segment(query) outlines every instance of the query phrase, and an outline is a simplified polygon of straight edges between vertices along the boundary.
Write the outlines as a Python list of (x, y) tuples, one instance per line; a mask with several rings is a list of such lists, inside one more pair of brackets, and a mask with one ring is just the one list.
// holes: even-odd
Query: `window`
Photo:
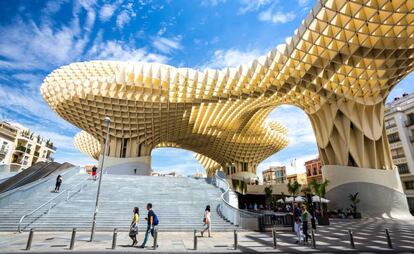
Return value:
[(396, 123), (394, 118), (392, 118), (385, 121), (385, 128), (388, 129), (396, 126)]
[(408, 190), (414, 190), (414, 181), (406, 181), (405, 184), (405, 188)]
[(392, 157), (393, 159), (397, 159), (400, 158), (405, 157), (404, 152), (402, 148), (398, 148), (396, 149), (392, 149), (391, 151)]
[(409, 173), (409, 169), (407, 164), (401, 164), (397, 165), (399, 173), (400, 174), (405, 174)]
[(394, 143), (400, 141), (400, 139), (398, 133), (392, 133), (394, 134), (389, 134), (388, 137), (389, 143)]
[(311, 176), (311, 173), (309, 169), (307, 171), (307, 176)]
[(313, 168), (313, 175), (317, 175), (317, 169), (315, 168)]
[(407, 127), (413, 125), (414, 125), (414, 113), (411, 113), (407, 115), (407, 121), (405, 122)]

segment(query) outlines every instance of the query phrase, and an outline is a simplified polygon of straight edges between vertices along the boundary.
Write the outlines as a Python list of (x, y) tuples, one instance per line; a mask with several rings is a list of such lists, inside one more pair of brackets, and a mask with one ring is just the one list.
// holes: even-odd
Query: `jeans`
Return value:
[(141, 246), (145, 246), (146, 242), (147, 242), (149, 233), (151, 233), (151, 236), (154, 237), (155, 231), (155, 226), (152, 227), (152, 229), (150, 229), (150, 225), (148, 225), (146, 231), (143, 243), (142, 242)]
[(298, 243), (299, 241), (299, 244), (302, 240), (301, 224), (300, 222), (298, 223), (295, 222), (294, 225), (294, 229), (296, 233)]
[(303, 221), (302, 227), (303, 231), (303, 234), (305, 238), (305, 242), (308, 242), (308, 240), (310, 237), (308, 233), (308, 223), (307, 221)]

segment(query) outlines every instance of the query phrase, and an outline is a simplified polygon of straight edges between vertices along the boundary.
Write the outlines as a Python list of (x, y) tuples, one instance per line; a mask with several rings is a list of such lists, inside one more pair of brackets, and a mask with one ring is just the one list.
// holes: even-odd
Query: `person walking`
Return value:
[(203, 220), (205, 228), (201, 231), (201, 236), (203, 237), (204, 232), (207, 231), (208, 233), (208, 237), (211, 237), (211, 218), (210, 205), (207, 205), (205, 209), (204, 216)]
[(308, 211), (305, 205), (303, 205), (302, 208), (302, 216), (301, 214), (302, 226), (303, 234), (305, 239), (305, 243), (307, 244), (310, 237), (308, 233), (308, 221), (311, 221), (311, 217), (312, 217)]
[(97, 176), (97, 167), (94, 165), (92, 168), (92, 176), (93, 180), (96, 180)]
[(129, 235), (129, 236), (133, 241), (131, 245), (132, 246), (136, 245), (138, 242), (136, 237), (138, 233), (139, 214), (139, 209), (138, 207), (134, 207), (133, 212), (133, 217), (130, 228)]
[(297, 236), (297, 240), (295, 243), (299, 245), (302, 239), (301, 228), (301, 210), (298, 206), (296, 202), (294, 205), (293, 217), (294, 219), (294, 230)]
[[(145, 245), (148, 239), (148, 236), (151, 232), (151, 235), (154, 239), (155, 231), (155, 226), (157, 226), (159, 222), (158, 219), (158, 218), (152, 209), (152, 204), (150, 203), (148, 203), (146, 208), (147, 208), (148, 213), (147, 218), (145, 218), (147, 221), (147, 227), (143, 243), (138, 247), (143, 248), (145, 248)], [(157, 246), (158, 248), (158, 245)]]
[(63, 179), (61, 175), (58, 175), (56, 179), (56, 182), (54, 192), (59, 192), (61, 184), (62, 184)]

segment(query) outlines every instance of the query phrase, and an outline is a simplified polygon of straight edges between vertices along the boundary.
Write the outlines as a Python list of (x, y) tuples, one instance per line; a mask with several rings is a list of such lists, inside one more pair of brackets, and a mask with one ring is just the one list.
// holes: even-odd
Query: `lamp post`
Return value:
[(109, 139), (109, 129), (111, 121), (112, 120), (108, 117), (105, 117), (104, 121), (106, 124), (106, 137), (104, 150), (100, 167), (100, 175), (98, 184), (98, 188), (96, 197), (96, 201), (94, 215), (92, 223), (92, 227), (91, 231), (90, 242), (92, 242), (94, 238), (96, 223), (96, 218), (98, 211), (99, 199), (101, 184), (103, 173), (103, 169), (105, 156), (108, 149)]

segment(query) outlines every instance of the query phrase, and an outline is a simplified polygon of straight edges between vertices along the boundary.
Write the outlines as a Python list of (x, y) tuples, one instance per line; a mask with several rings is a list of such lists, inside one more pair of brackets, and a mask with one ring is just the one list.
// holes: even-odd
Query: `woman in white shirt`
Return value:
[(207, 231), (208, 231), (208, 237), (211, 237), (211, 220), (210, 205), (207, 205), (204, 214), (204, 218), (203, 220), (205, 228), (201, 231), (201, 236), (203, 236), (204, 232)]

